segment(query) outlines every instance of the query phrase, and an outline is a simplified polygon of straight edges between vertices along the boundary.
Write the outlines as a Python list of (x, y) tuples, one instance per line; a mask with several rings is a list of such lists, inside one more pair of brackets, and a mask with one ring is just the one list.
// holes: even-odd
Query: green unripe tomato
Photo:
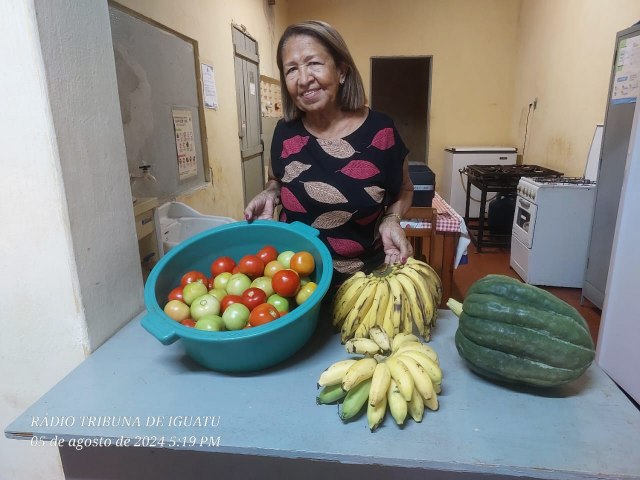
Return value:
[(278, 294), (274, 293), (274, 294), (268, 297), (267, 302), (275, 307), (280, 313), (285, 312), (290, 312), (290, 303), (288, 299)]
[(191, 318), (197, 322), (197, 320), (206, 315), (217, 315), (220, 311), (220, 301), (215, 297), (207, 293), (194, 299), (190, 307)]
[(198, 320), (195, 325), (196, 329), (208, 331), (224, 331), (226, 328), (223, 319), (218, 315), (205, 315)]
[(241, 330), (247, 325), (250, 313), (249, 309), (243, 303), (233, 303), (226, 308), (222, 316), (225, 326), (227, 330)]

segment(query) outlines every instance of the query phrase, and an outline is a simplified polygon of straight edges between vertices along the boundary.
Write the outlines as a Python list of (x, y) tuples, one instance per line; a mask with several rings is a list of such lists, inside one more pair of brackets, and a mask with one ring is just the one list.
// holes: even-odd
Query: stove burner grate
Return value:
[(597, 183), (595, 181), (581, 177), (530, 177), (534, 182), (546, 184), (569, 185), (594, 185)]
[(516, 187), (519, 180), (522, 176), (539, 178), (548, 177), (560, 177), (564, 173), (536, 165), (469, 165), (460, 170), (471, 178), (478, 182), (488, 185), (496, 185), (508, 187), (511, 186)]

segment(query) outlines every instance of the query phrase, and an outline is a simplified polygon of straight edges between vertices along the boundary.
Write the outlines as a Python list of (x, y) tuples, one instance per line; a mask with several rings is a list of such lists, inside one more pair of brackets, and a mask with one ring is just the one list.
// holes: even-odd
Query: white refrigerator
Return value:
[(597, 345), (596, 362), (624, 391), (640, 404), (640, 306), (638, 302), (639, 286), (640, 249), (638, 243), (640, 235), (640, 110), (636, 101), (635, 110), (615, 230)]

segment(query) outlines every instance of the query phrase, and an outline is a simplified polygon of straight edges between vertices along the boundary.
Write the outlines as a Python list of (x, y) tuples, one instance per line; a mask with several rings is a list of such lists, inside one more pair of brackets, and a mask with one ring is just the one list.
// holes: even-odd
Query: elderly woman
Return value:
[(284, 119), (279, 122), (273, 135), (268, 183), (264, 191), (251, 200), (244, 211), (246, 220), (273, 218), (275, 206), (282, 204), (279, 220), (287, 222), (301, 221), (319, 230), (321, 239), (330, 250), (338, 283), (348, 275), (360, 270), (368, 271), (384, 263), (404, 262), (413, 251), (400, 225), (400, 219), (412, 203), (413, 187), (408, 172), (407, 149), (389, 117), (368, 108), (362, 80), (343, 38), (331, 25), (320, 21), (307, 21), (287, 27), (278, 45), (277, 60), (283, 92)]

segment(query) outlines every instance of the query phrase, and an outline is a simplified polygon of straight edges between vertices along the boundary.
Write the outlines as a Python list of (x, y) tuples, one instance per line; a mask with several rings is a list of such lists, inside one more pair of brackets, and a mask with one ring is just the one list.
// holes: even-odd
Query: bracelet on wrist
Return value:
[(384, 220), (388, 218), (394, 218), (400, 223), (402, 219), (400, 215), (396, 213), (391, 212), (389, 213), (385, 213), (382, 218), (382, 220)]

